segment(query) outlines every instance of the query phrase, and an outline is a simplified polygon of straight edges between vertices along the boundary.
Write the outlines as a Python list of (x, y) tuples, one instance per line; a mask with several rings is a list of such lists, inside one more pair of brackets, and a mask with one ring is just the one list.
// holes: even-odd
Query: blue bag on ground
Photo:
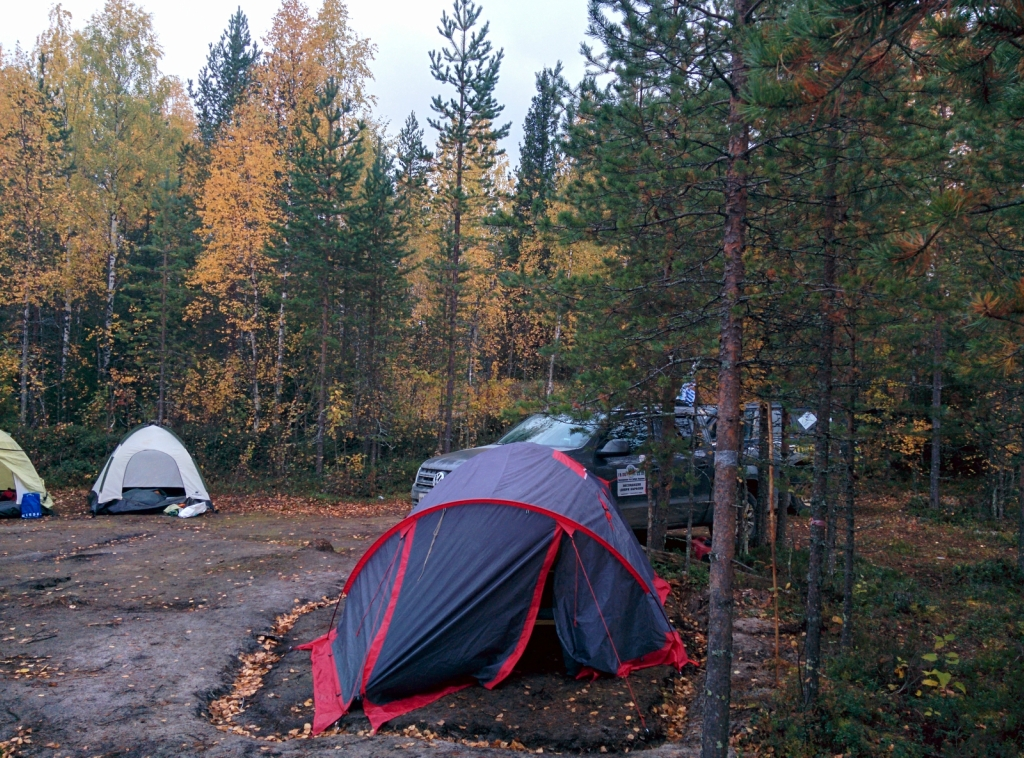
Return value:
[(21, 518), (28, 519), (40, 518), (42, 515), (40, 493), (24, 493), (22, 497), (21, 506)]

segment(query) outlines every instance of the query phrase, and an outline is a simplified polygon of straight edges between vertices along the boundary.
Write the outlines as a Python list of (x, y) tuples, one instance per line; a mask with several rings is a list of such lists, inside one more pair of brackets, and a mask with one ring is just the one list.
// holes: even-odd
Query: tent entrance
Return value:
[(148, 449), (135, 453), (127, 463), (122, 488), (126, 490), (137, 488), (154, 489), (158, 488), (180, 490), (184, 495), (184, 486), (178, 466), (174, 458), (162, 451)]
[(564, 655), (553, 620), (542, 623), (543, 619), (538, 619), (522, 656), (513, 670), (514, 674), (567, 673), (564, 661)]
[(558, 673), (565, 674), (566, 668), (561, 643), (557, 635), (554, 619), (554, 567), (557, 563), (557, 557), (546, 577), (539, 610), (531, 635), (523, 654), (513, 669), (516, 674)]

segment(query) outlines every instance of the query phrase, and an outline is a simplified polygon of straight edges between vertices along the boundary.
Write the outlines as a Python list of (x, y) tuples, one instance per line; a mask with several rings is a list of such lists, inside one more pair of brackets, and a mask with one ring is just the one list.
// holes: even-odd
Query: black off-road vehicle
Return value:
[[(639, 450), (647, 439), (649, 426), (643, 414), (628, 414), (616, 421), (597, 418), (583, 422), (564, 416), (537, 414), (527, 418), (491, 445), (457, 451), (429, 459), (420, 466), (410, 495), (414, 505), (446, 476), (467, 460), (494, 446), (527, 441), (557, 449), (582, 464), (590, 473), (606, 482), (624, 519), (635, 530), (646, 530), (648, 505), (646, 476), (644, 469), (645, 457)], [(713, 439), (706, 428), (707, 414), (701, 409), (697, 409), (699, 441), (693, 454), (695, 480), (691, 504), (689, 483), (681, 479), (673, 490), (669, 510), (669, 529), (686, 526), (689, 510), (693, 511), (693, 525), (710, 525), (711, 513), (710, 501), (713, 476)], [(677, 413), (676, 428), (689, 434), (693, 427), (693, 413), (691, 408), (689, 414)], [(677, 458), (677, 470), (685, 474), (687, 457), (680, 454)]]

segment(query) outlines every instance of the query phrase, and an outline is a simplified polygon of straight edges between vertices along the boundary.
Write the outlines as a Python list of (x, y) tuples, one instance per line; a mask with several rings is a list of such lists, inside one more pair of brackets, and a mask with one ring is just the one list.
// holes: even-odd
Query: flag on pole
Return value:
[(688, 382), (683, 384), (676, 399), (682, 406), (693, 406), (696, 399), (696, 385), (692, 382)]

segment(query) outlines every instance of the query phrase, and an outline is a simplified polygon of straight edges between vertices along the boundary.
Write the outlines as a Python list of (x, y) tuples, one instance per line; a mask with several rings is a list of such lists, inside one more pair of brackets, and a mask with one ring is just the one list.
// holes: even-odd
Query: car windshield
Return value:
[(526, 419), (511, 430), (495, 443), (501, 445), (527, 441), (542, 445), (558, 448), (573, 449), (583, 447), (595, 433), (597, 428), (596, 424), (576, 421), (566, 416), (550, 416), (539, 414)]

